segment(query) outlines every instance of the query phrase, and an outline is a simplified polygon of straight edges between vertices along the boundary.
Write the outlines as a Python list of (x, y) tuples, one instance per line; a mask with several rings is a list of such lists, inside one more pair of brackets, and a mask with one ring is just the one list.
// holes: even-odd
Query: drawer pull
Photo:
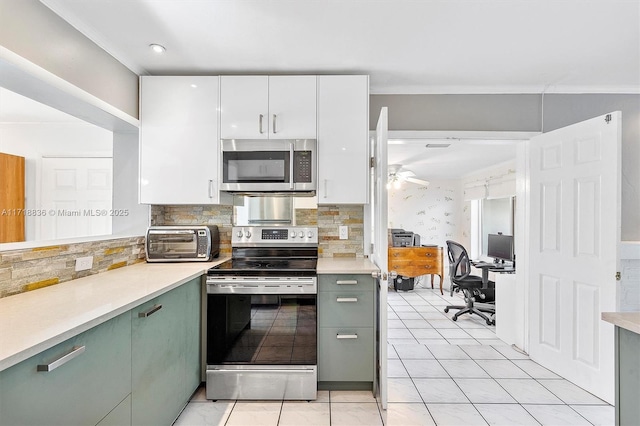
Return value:
[(336, 335), (337, 339), (357, 339), (359, 335), (355, 334), (338, 334)]
[(339, 297), (335, 300), (339, 303), (354, 303), (358, 301), (357, 297)]
[(338, 285), (357, 285), (359, 281), (355, 280), (337, 280), (336, 283)]
[(143, 318), (148, 317), (154, 313), (160, 310), (163, 307), (160, 303), (160, 305), (156, 305), (144, 312), (139, 312), (138, 315), (139, 318)]
[(85, 352), (86, 346), (74, 346), (71, 351), (62, 356), (54, 361), (48, 364), (41, 365), (37, 365), (37, 371), (42, 372), (48, 372), (53, 370), (61, 366), (75, 358)]

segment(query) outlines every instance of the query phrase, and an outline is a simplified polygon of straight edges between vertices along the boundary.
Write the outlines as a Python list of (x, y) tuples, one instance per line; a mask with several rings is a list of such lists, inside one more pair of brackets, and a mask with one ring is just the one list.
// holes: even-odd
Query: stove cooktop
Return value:
[(296, 259), (232, 259), (213, 267), (208, 270), (208, 275), (257, 276), (281, 275), (294, 276), (311, 276), (316, 274), (317, 258), (298, 258)]

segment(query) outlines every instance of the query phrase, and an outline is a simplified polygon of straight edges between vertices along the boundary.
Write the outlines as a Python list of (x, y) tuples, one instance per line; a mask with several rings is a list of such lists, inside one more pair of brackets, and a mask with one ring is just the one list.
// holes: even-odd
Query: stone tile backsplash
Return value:
[[(144, 237), (133, 237), (109, 240), (57, 245), (27, 249), (13, 250), (0, 252), (0, 298), (48, 286), (99, 273), (144, 261)], [(75, 272), (75, 258), (93, 256), (93, 267), (89, 270)]]
[[(0, 298), (111, 270), (144, 261), (144, 236), (50, 246), (0, 252)], [(296, 209), (296, 225), (319, 226), (319, 257), (363, 257), (364, 231), (364, 207), (360, 205), (331, 205), (305, 209)], [(231, 256), (231, 235), (233, 206), (193, 205), (166, 206), (151, 207), (151, 225), (218, 225), (220, 233), (220, 256)], [(75, 272), (75, 258), (93, 256), (93, 266), (90, 270)], [(349, 240), (340, 240), (338, 233), (340, 224), (349, 226)]]

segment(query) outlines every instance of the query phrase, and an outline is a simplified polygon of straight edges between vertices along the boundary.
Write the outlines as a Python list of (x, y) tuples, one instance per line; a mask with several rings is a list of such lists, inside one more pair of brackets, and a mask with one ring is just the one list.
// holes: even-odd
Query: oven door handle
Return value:
[(227, 372), (240, 373), (238, 372), (247, 373), (251, 372), (264, 373), (289, 373), (289, 374), (293, 372), (298, 373), (314, 373), (314, 369), (248, 369), (244, 370), (234, 369), (222, 369), (214, 368), (213, 371), (222, 372)]

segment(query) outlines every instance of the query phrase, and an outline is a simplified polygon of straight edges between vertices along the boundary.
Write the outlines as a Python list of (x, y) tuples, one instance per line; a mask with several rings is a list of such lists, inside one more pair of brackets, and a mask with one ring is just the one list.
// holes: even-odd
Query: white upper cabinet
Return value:
[(318, 76), (318, 187), (317, 192), (319, 204), (368, 204), (369, 160), (369, 140), (368, 136), (369, 104), (369, 85), (368, 76)]
[(219, 204), (218, 177), (218, 120), (219, 76), (142, 76), (140, 80), (140, 200), (141, 204)]
[(222, 76), (221, 81), (220, 109), (221, 113), (221, 139), (316, 139), (316, 76)]

